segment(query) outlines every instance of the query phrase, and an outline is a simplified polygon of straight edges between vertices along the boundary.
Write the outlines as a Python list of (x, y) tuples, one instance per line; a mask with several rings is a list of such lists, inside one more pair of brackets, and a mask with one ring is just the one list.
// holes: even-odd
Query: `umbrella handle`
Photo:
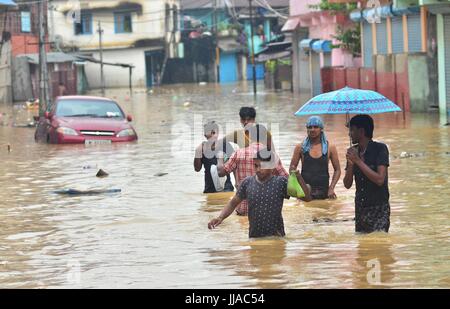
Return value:
[(349, 125), (350, 121), (349, 112), (347, 112), (346, 115), (346, 127), (348, 128), (349, 144), (351, 148), (352, 146), (352, 141), (350, 131), (350, 123)]

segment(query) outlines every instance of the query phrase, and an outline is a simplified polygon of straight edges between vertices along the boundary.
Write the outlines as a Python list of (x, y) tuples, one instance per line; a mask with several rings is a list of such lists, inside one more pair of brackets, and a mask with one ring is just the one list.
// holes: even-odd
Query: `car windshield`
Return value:
[(63, 100), (58, 102), (55, 114), (61, 117), (85, 117), (108, 118), (124, 118), (124, 115), (117, 103), (108, 101), (92, 100), (86, 100)]

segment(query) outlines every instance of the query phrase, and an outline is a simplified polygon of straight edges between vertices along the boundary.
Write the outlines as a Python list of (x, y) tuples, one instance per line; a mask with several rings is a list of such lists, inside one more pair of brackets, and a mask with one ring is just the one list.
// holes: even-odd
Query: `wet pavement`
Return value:
[[(304, 118), (296, 118), (293, 114), (307, 97), (293, 98), (290, 93), (260, 93), (255, 102), (245, 85), (215, 86), (186, 85), (156, 89), (153, 93), (137, 89), (130, 98), (126, 90), (110, 90), (107, 95), (116, 99), (132, 117), (140, 140), (136, 143), (91, 146), (77, 145), (47, 145), (34, 143), (34, 128), (10, 126), (11, 122), (25, 126), (32, 118), (33, 111), (0, 107), (0, 112), (7, 113), (0, 121), (0, 288), (74, 287), (91, 288), (125, 288), (129, 287), (170, 288), (259, 288), (450, 287), (450, 182), (449, 173), (450, 151), (450, 127), (439, 127), (438, 114), (411, 114), (404, 121), (401, 114), (375, 115), (375, 138), (388, 144), (391, 154), (389, 173), (392, 212), (390, 233), (354, 234), (354, 190), (345, 190), (340, 179), (336, 189), (337, 201), (316, 201), (306, 204), (286, 199), (283, 213), (287, 236), (283, 239), (248, 240), (248, 219), (232, 215), (215, 231), (207, 230), (207, 222), (218, 213), (231, 197), (231, 193), (203, 194), (203, 174), (194, 172), (192, 165), (194, 147), (202, 140), (201, 121), (215, 120), (228, 130), (239, 126), (238, 110), (243, 105), (256, 105), (258, 122), (267, 124), (274, 134), (276, 147), (287, 169), (295, 145), (305, 137)], [(344, 125), (345, 116), (324, 116), (328, 139), (337, 144), (343, 169), (348, 139)], [(119, 193), (79, 196), (60, 196), (53, 191), (68, 189), (122, 189)], [(100, 178), (94, 177), (101, 167), (110, 177)], [(11, 153), (7, 152), (7, 144), (11, 145)], [(373, 270), (380, 269), (380, 278)]]

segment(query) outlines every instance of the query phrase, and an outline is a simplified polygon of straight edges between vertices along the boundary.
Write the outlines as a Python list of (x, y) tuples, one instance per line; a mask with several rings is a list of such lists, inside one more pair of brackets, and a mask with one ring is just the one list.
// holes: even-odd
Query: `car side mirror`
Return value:
[(46, 113), (45, 111), (44, 117), (49, 120), (53, 119), (52, 118), (52, 114), (51, 113), (47, 111)]
[(127, 115), (127, 120), (128, 122), (132, 122), (133, 120), (133, 119), (131, 115)]

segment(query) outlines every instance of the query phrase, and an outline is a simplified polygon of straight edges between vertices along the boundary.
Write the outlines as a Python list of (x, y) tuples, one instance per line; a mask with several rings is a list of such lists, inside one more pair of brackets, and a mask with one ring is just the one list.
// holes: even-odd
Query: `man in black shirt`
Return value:
[[(256, 173), (256, 175), (247, 177), (240, 185), (236, 194), (233, 198), (224, 208), (218, 217), (210, 221), (208, 225), (208, 229), (213, 229), (222, 223), (222, 221), (232, 214), (235, 208), (244, 200), (248, 201), (249, 238), (277, 236), (281, 237), (285, 236), (284, 224), (282, 214), (283, 203), (285, 198), (289, 198), (287, 192), (288, 178), (283, 176), (275, 176), (274, 171), (279, 159), (275, 153), (265, 149), (258, 151), (253, 161)], [(299, 172), (297, 171), (297, 180), (304, 191), (307, 200), (310, 200), (310, 191)]]
[(388, 232), (390, 225), (390, 211), (388, 181), (389, 153), (386, 144), (372, 141), (374, 126), (373, 119), (368, 115), (356, 115), (350, 121), (350, 132), (352, 143), (357, 145), (348, 149), (346, 157), (347, 161), (346, 173), (344, 179), (344, 186), (348, 189), (352, 188), (354, 178), (356, 184), (355, 207), (355, 232), (368, 233), (379, 231), (383, 231)]

